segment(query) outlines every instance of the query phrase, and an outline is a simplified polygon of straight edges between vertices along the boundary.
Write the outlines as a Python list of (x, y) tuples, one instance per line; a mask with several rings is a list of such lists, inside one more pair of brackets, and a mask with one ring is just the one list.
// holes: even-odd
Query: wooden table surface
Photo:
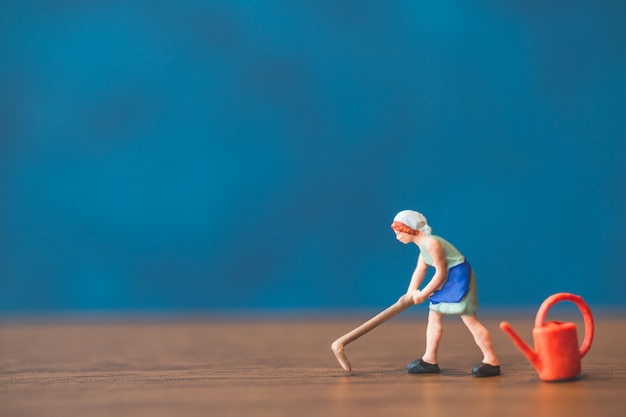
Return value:
[[(426, 310), (398, 317), (349, 345), (345, 350), (354, 367), (350, 374), (342, 370), (330, 350), (331, 342), (370, 317), (356, 314), (317, 318), (247, 318), (125, 319), (3, 320), (0, 324), (0, 416), (384, 416), (503, 416), (626, 416), (626, 316), (596, 316), (596, 335), (592, 348), (582, 362), (582, 375), (572, 382), (542, 383), (533, 368), (498, 327), (499, 319), (507, 319), (526, 340), (530, 341), (534, 316), (481, 318), (493, 335), (494, 345), (502, 363), (502, 376), (492, 378), (473, 378), (469, 369), (482, 358), (470, 335), (457, 316), (444, 319), (444, 334), (439, 358), (442, 373), (434, 375), (409, 375), (404, 372), (405, 364), (423, 354)], [(580, 335), (583, 322), (575, 319)]]

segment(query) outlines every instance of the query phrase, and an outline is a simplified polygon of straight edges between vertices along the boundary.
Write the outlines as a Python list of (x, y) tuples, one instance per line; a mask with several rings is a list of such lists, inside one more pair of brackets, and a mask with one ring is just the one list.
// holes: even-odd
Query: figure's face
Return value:
[(401, 242), (405, 244), (406, 244), (412, 241), (412, 235), (408, 234), (409, 233), (399, 232), (394, 230), (394, 231), (396, 235), (396, 239)]

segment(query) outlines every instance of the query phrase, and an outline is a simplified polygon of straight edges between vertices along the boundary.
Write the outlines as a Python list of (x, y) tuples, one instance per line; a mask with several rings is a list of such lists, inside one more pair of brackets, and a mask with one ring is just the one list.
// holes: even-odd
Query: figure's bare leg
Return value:
[(493, 349), (490, 333), (478, 320), (474, 314), (470, 316), (461, 316), (464, 323), (473, 335), (475, 342), (484, 355), (483, 362), (490, 365), (498, 366), (499, 362)]
[(426, 336), (426, 350), (422, 358), (426, 362), (432, 364), (438, 364), (438, 359), (437, 355), (443, 332), (442, 321), (442, 314), (431, 310), (429, 312)]

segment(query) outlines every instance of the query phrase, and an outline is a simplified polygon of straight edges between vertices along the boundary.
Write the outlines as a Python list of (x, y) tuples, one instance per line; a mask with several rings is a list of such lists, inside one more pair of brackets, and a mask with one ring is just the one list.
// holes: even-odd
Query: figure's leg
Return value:
[(410, 373), (436, 373), (440, 372), (438, 364), (437, 354), (443, 331), (442, 324), (442, 314), (434, 311), (430, 310), (428, 320), (426, 335), (426, 350), (422, 358), (418, 359), (407, 364), (406, 370)]
[(426, 349), (422, 358), (425, 362), (433, 364), (438, 364), (438, 358), (437, 356), (439, 347), (443, 332), (442, 321), (442, 315), (441, 313), (430, 310), (428, 320), (426, 335)]
[(500, 365), (493, 349), (490, 333), (488, 331), (478, 320), (475, 315), (471, 316), (462, 316), (463, 321), (472, 334), (477, 345), (484, 355), (483, 362), (492, 365)]
[(494, 376), (500, 374), (499, 362), (493, 349), (490, 333), (488, 331), (478, 320), (474, 314), (470, 316), (462, 316), (463, 321), (473, 335), (475, 342), (483, 354), (483, 360), (473, 368), (472, 373), (476, 376)]

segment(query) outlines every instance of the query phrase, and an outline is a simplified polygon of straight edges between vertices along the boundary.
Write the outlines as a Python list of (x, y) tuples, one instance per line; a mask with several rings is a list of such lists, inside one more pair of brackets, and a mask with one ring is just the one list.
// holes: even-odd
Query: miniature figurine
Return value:
[[(347, 371), (351, 371), (351, 365), (344, 351), (344, 347), (411, 306), (430, 299), (430, 309), (427, 328), (427, 342), (426, 351), (421, 358), (409, 363), (405, 369), (410, 373), (440, 373), (437, 355), (442, 333), (442, 314), (459, 315), (474, 337), (476, 343), (484, 355), (482, 362), (473, 367), (472, 374), (479, 377), (495, 376), (500, 374), (499, 362), (493, 350), (490, 333), (476, 318), (477, 301), (475, 277), (474, 272), (465, 258), (455, 247), (442, 238), (431, 234), (431, 229), (423, 215), (415, 211), (405, 210), (397, 214), (391, 226), (398, 240), (406, 244), (413, 242), (420, 248), (420, 254), (407, 291), (398, 301), (363, 324), (333, 342), (331, 348), (341, 366)], [(435, 267), (435, 273), (431, 280), (422, 290), (418, 289), (425, 278), (428, 266)]]
[[(581, 373), (581, 359), (590, 349), (594, 333), (594, 323), (592, 314), (589, 307), (580, 296), (568, 293), (557, 293), (547, 298), (541, 305), (536, 316), (533, 334), (536, 351), (532, 350), (513, 330), (508, 322), (501, 322), (499, 327), (510, 336), (514, 343), (528, 359), (537, 371), (541, 380), (548, 381), (564, 381), (576, 378)], [(559, 301), (570, 301), (576, 304), (583, 315), (585, 328), (584, 339), (579, 349), (576, 325), (570, 322), (545, 321), (549, 308)]]
[[(396, 215), (391, 226), (400, 242), (405, 244), (414, 243), (420, 250), (416, 267), (412, 275), (407, 291), (416, 305), (428, 300), (430, 301), (428, 321), (426, 333), (426, 349), (423, 356), (407, 364), (406, 371), (415, 374), (436, 373), (440, 372), (437, 355), (442, 334), (442, 315), (460, 315), (464, 323), (472, 334), (477, 345), (484, 356), (481, 362), (473, 367), (472, 374), (478, 377), (500, 376), (500, 365), (492, 346), (490, 333), (478, 320), (475, 313), (478, 307), (475, 274), (467, 260), (452, 244), (440, 237), (431, 234), (431, 228), (422, 214), (411, 210), (403, 210)], [(429, 266), (436, 268), (433, 277), (421, 290), (419, 288), (425, 278)]]

